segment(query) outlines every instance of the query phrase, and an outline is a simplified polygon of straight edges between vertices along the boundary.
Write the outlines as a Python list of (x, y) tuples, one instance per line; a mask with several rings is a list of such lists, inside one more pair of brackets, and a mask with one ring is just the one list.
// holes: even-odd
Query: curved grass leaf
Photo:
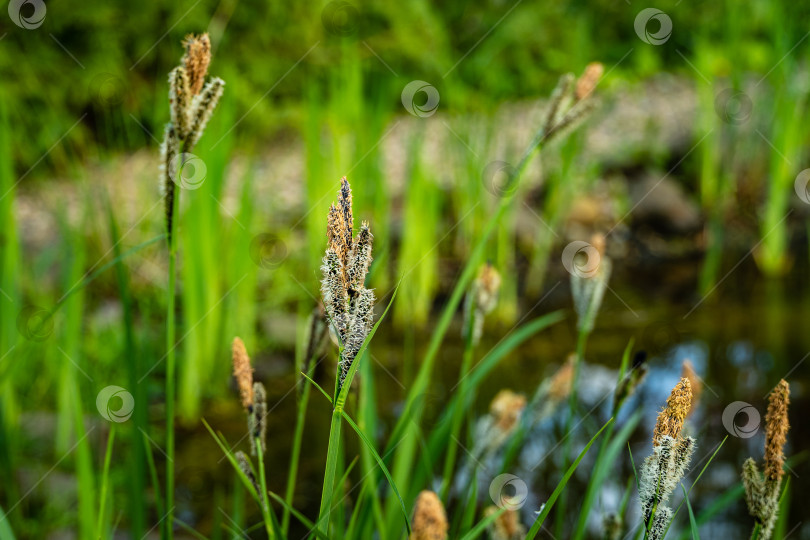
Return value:
[(543, 523), (553, 507), (557, 499), (562, 492), (570, 478), (573, 475), (579, 464), (593, 444), (607, 427), (613, 423), (614, 419), (610, 418), (592, 438), (581, 452), (577, 458), (568, 469), (549, 498), (545, 505), (526, 536), (526, 540), (533, 540), (541, 528)]

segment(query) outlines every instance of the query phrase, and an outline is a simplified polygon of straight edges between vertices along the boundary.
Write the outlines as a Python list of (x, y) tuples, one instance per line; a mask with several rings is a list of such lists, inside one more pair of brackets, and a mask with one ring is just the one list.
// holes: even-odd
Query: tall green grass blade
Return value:
[(364, 433), (348, 415), (348, 414), (342, 411), (343, 417), (352, 428), (358, 435), (371, 453), (380, 468), (388, 481), (391, 488), (394, 493), (399, 500), (408, 534), (410, 534), (411, 530), (410, 523), (408, 517), (408, 513), (403, 500), (389, 471), (382, 459), (377, 452), (372, 443)]
[[(707, 507), (700, 512), (696, 519), (698, 526), (708, 523), (712, 518), (718, 515), (728, 508), (738, 503), (742, 498), (744, 494), (744, 485), (739, 481), (736, 485), (726, 491), (718, 497), (711, 501)], [(685, 530), (679, 535), (678, 540), (687, 540), (691, 531)]]
[(0, 506), (0, 540), (16, 540), (10, 523), (7, 515)]
[(141, 370), (140, 361), (141, 356), (136, 348), (132, 299), (129, 290), (128, 278), (121, 255), (119, 230), (108, 194), (105, 193), (105, 200), (111, 237), (119, 294), (123, 311), (124, 349), (120, 355), (126, 360), (129, 387), (132, 391), (134, 399), (133, 422), (135, 427), (130, 431), (131, 457), (129, 472), (129, 497), (130, 521), (129, 528), (133, 537), (143, 537), (146, 511), (143, 494), (146, 474), (143, 447), (140, 440), (142, 429), (145, 433), (147, 426), (147, 403), (145, 385), (139, 384)]
[(164, 515), (164, 508), (162, 503), (161, 490), (156, 466), (151, 447), (151, 442), (145, 432), (143, 435), (143, 439), (142, 440), (144, 445), (146, 460), (153, 491), (153, 496), (155, 501), (156, 513), (161, 516)]
[[(115, 423), (111, 423), (104, 460), (101, 487), (99, 497), (99, 503), (98, 520), (96, 528), (96, 538), (105, 538), (109, 533), (109, 526), (105, 527), (105, 521), (107, 520), (107, 514), (106, 505), (108, 497), (110, 465), (112, 455), (115, 432)], [(108, 530), (105, 533), (105, 528)]]
[(682, 489), (684, 494), (684, 500), (688, 510), (690, 523), (690, 531), (692, 540), (699, 540), (699, 534), (698, 527), (693, 510), (691, 506), (686, 488), (681, 484)]
[(478, 537), (507, 510), (503, 507), (494, 512), (479, 522), (476, 526), (463, 536), (461, 540), (473, 540)]
[(349, 369), (333, 405), (333, 412), (330, 427), (330, 434), (325, 473), (318, 522), (319, 530), (328, 535), (331, 507), (331, 502), (340, 445), (341, 418), (344, 405), (360, 362), (362, 361), (371, 340), (389, 311), (397, 293), (396, 287), (386, 308), (365, 339)]
[(527, 534), (526, 540), (533, 540), (540, 530), (546, 518), (550, 512), (559, 496), (563, 491), (569, 480), (574, 473), (582, 459), (584, 458), (590, 448), (606, 428), (615, 421), (612, 417), (591, 439), (568, 469), (554, 490)]
[(572, 539), (579, 540), (585, 536), (588, 518), (591, 513), (591, 508), (599, 491), (619, 453), (635, 430), (641, 418), (641, 411), (639, 410), (632, 415), (615, 437), (611, 440), (612, 430), (615, 424), (611, 425), (601, 443), (598, 454), (593, 467), (593, 472), (584, 496), (578, 506), (579, 518)]

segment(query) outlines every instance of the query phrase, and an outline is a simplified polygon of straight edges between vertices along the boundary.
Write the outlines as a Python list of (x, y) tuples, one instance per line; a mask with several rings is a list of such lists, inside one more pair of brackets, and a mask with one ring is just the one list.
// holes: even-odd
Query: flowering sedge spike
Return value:
[(543, 130), (547, 139), (552, 132), (560, 116), (560, 112), (571, 100), (571, 94), (574, 82), (574, 75), (571, 73), (566, 73), (560, 77), (557, 85), (552, 93), (543, 125)]
[(164, 132), (164, 140), (161, 146), (161, 160), (160, 185), (166, 208), (167, 237), (170, 246), (173, 234), (174, 201), (176, 196), (174, 183), (181, 171), (175, 164), (177, 156), (191, 151), (200, 138), (223, 92), (224, 82), (216, 77), (206, 83), (205, 80), (211, 58), (211, 50), (210, 39), (206, 33), (199, 36), (189, 35), (184, 42), (185, 52), (179, 65), (169, 73), (169, 83), (170, 121)]
[(412, 524), (412, 531), (408, 540), (447, 540), (448, 524), (447, 517), (443, 506), (438, 496), (434, 492), (425, 490), (419, 493), (415, 503)]
[(691, 406), (692, 393), (689, 379), (683, 378), (673, 389), (667, 401), (667, 405), (658, 416), (653, 437), (653, 454), (646, 458), (640, 467), (639, 482), (639, 497), (644, 524), (648, 531), (647, 539), (654, 540), (663, 539), (673, 512), (665, 504), (685, 473), (695, 449), (696, 442), (693, 438), (681, 436), (684, 421)]
[(338, 389), (341, 387), (352, 364), (373, 325), (373, 309), (375, 298), (373, 291), (365, 288), (364, 284), (371, 260), (373, 236), (367, 223), (363, 222), (357, 236), (353, 237), (352, 193), (349, 183), (345, 177), (341, 179), (337, 203), (331, 206), (328, 214), (327, 231), (328, 244), (321, 269), (323, 275), (321, 290), (327, 318), (341, 348), (339, 366)]
[(239, 389), (242, 406), (249, 411), (254, 403), (253, 385), (253, 371), (247, 351), (243, 342), (239, 337), (235, 337), (232, 346), (232, 354), (233, 372)]
[(605, 254), (605, 240), (603, 235), (595, 234), (591, 239), (591, 245), (596, 251), (596, 255), (588, 255), (599, 257), (595, 271), (582, 274), (578, 272), (571, 272), (571, 288), (575, 310), (578, 316), (578, 329), (588, 333), (592, 330), (605, 293), (612, 269), (612, 262)]
[(575, 99), (578, 101), (585, 99), (593, 92), (604, 72), (604, 66), (598, 62), (592, 62), (587, 65), (581, 77), (576, 82), (574, 93)]
[[(519, 515), (518, 511), (511, 509), (507, 509), (498, 516), (491, 524), (488, 528), (489, 533), (492, 540), (522, 540), (526, 534), (526, 530), (519, 520)], [(485, 509), (484, 514), (485, 518), (491, 516), (500, 510), (494, 506), (490, 506)]]
[(784, 473), (784, 457), (783, 448), (786, 441), (789, 428), (788, 414), (789, 396), (789, 384), (782, 379), (770, 394), (766, 418), (765, 469), (766, 481), (780, 482)]
[(688, 379), (682, 378), (678, 384), (674, 387), (667, 401), (666, 407), (659, 413), (653, 435), (653, 446), (658, 445), (664, 436), (668, 436), (674, 439), (678, 438), (682, 429), (684, 421), (690, 408), (692, 396), (691, 385)]
[(180, 143), (173, 125), (167, 124), (164, 131), (164, 139), (161, 145), (161, 157), (160, 168), (161, 180), (160, 182), (161, 194), (164, 200), (165, 214), (165, 220), (169, 242), (171, 242), (171, 237), (173, 229), (173, 214), (175, 191), (175, 185), (174, 181), (175, 167), (174, 163), (180, 149)]
[(266, 452), (266, 434), (267, 424), (266, 417), (268, 413), (267, 406), (267, 399), (265, 387), (262, 383), (256, 382), (253, 386), (254, 403), (248, 414), (248, 426), (251, 444), (251, 451), (252, 455), (257, 455), (256, 442), (257, 438), (263, 453)]
[(702, 379), (697, 374), (691, 361), (688, 359), (683, 361), (682, 368), (681, 377), (689, 380), (692, 393), (692, 406), (689, 411), (688, 416), (694, 412), (702, 394), (703, 388)]
[(592, 98), (593, 92), (604, 71), (602, 64), (594, 61), (587, 66), (582, 76), (575, 81), (574, 75), (570, 73), (564, 74), (560, 79), (551, 97), (543, 125), (544, 138), (546, 141), (572, 131), (576, 127), (593, 111), (598, 103)]
[(205, 78), (211, 58), (211, 46), (208, 34), (204, 34), (197, 36), (190, 34), (184, 40), (185, 53), (181, 60), (184, 68), (188, 74), (191, 92), (195, 95), (199, 93), (203, 86)]
[(192, 97), (191, 98), (190, 84), (188, 76), (184, 67), (179, 66), (170, 71), (169, 82), (170, 90), (169, 95), (171, 118), (171, 122), (177, 132), (178, 136), (181, 140), (187, 138), (189, 127), (189, 108)]
[(501, 285), (501, 277), (493, 265), (487, 263), (482, 266), (465, 299), (463, 328), (465, 338), (468, 331), (472, 331), (471, 337), (473, 345), (477, 345), (481, 338), (485, 316), (493, 311), (496, 306)]
[(756, 462), (750, 457), (743, 465), (742, 477), (746, 496), (746, 502), (750, 513), (761, 527), (758, 538), (762, 540), (770, 540), (777, 517), (779, 492), (784, 471), (784, 446), (789, 428), (788, 416), (789, 394), (789, 385), (785, 380), (781, 380), (769, 395), (768, 410), (766, 416), (766, 431), (764, 477), (760, 472)]
[(199, 94), (194, 96), (189, 112), (190, 118), (190, 127), (187, 145), (189, 149), (193, 148), (199, 140), (203, 133), (224, 91), (224, 81), (217, 77), (213, 77), (205, 86)]

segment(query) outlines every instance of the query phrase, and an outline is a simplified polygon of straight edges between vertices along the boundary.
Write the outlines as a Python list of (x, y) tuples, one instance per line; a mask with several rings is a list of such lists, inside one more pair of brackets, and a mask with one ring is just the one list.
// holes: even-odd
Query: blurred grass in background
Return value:
[[(357, 217), (373, 222), (376, 255), (369, 279), (382, 298), (401, 280), (393, 319), (404, 334), (403, 379), (407, 382), (425, 344), (419, 341), (498, 201), (497, 185), (483, 174), (494, 158), (515, 162), (527, 140), (503, 125), (543, 109), (535, 98), (548, 93), (562, 72), (580, 73), (589, 61), (603, 61), (608, 73), (598, 89), (610, 107), (627, 90), (655, 91), (653, 86), (636, 86), (663, 74), (687, 80), (697, 93), (698, 114), (685, 120), (689, 144), (677, 152), (651, 145), (592, 161), (584, 133), (553, 147), (543, 166), (532, 169), (486, 252), (506, 277), (497, 316), (506, 324), (519, 318), (523, 298), (540, 299), (554, 248), (563, 244), (570, 206), (614, 170), (635, 167), (678, 168), (684, 189), (701, 207), (707, 253), (697, 290), (707, 292), (737, 259), (723, 253), (752, 250), (765, 273), (779, 276), (790, 268), (791, 247), (802, 237), (791, 234), (802, 212), (791, 212), (792, 181), (807, 162), (807, 129), (802, 122), (808, 90), (806, 22), (810, 5), (760, 0), (741, 6), (729, 1), (695, 6), (673, 1), (656, 5), (671, 17), (674, 31), (664, 47), (641, 42), (632, 23), (643, 6), (624, 2), (375, 2), (295, 4), (203, 0), (173, 3), (81, 2), (50, 2), (43, 26), (26, 31), (3, 17), (0, 26), (0, 239), (0, 355), (12, 354), (15, 361), (0, 364), (0, 476), (10, 480), (30, 449), (49, 453), (19, 435), (30, 406), (58, 413), (54, 456), (79, 444), (71, 458), (80, 485), (77, 522), (85, 534), (95, 531), (100, 483), (87, 436), (96, 428), (83, 420), (101, 386), (127, 381), (138, 389), (131, 441), (160, 441), (164, 246), (159, 241), (97, 278), (88, 289), (76, 286), (101, 266), (162, 232), (162, 207), (157, 188), (157, 143), (168, 115), (166, 74), (180, 56), (179, 40), (188, 33), (209, 30), (215, 50), (211, 71), (228, 82), (223, 101), (196, 152), (204, 158), (207, 179), (198, 190), (184, 192), (181, 223), (179, 412), (188, 425), (196, 425), (206, 399), (224, 395), (229, 381), (228, 348), (232, 335), (241, 335), (250, 350), (291, 358), (293, 327), (285, 313), (308, 312), (318, 297), (318, 268), (323, 252), (326, 211), (342, 174), (355, 185)], [(412, 79), (430, 82), (441, 95), (438, 115), (428, 120), (406, 114), (400, 92)], [(68, 291), (75, 291), (57, 315), (46, 345), (19, 330), (22, 306), (54, 307)], [(127, 444), (134, 468), (114, 472), (117, 486), (145, 480), (148, 458), (137, 444)], [(57, 234), (38, 242), (39, 224), (19, 217), (38, 206), (59, 211), (43, 229)], [(134, 532), (144, 529), (145, 502), (134, 496), (129, 514)], [(21, 495), (9, 480), (0, 501), (6, 511)], [(32, 511), (51, 517), (63, 509), (56, 500)], [(624, 192), (613, 195), (621, 216), (631, 207)], [(404, 185), (390, 182), (391, 164), (404, 171)], [(292, 165), (278, 166), (290, 147), (297, 153)], [(525, 107), (504, 116), (505, 103)], [(643, 132), (648, 126), (626, 125), (627, 132)], [(525, 207), (541, 219), (524, 221)], [(22, 530), (38, 531), (33, 518)], [(617, 148), (626, 133), (615, 132)], [(396, 139), (396, 152), (383, 152)]]

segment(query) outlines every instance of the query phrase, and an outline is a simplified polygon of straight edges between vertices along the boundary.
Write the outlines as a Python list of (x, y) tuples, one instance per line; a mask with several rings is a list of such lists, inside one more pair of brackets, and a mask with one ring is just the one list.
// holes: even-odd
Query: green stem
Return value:
[(109, 480), (109, 471), (112, 453), (115, 430), (115, 423), (111, 423), (107, 444), (104, 462), (102, 478), (102, 483), (99, 498), (99, 511), (97, 525), (97, 531), (96, 536), (100, 539), (105, 536), (102, 531), (104, 520), (107, 495)]
[(340, 443), (342, 415), (342, 405), (336, 404), (332, 416), (326, 466), (325, 471), (322, 493), (322, 497), (317, 526), (319, 531), (327, 536), (330, 522), (330, 515), (337, 465)]
[(175, 346), (175, 312), (176, 290), (177, 228), (176, 224), (179, 218), (179, 200), (180, 190), (175, 185), (172, 206), (172, 227), (168, 232), (169, 242), (169, 268), (167, 297), (166, 368), (165, 388), (166, 398), (166, 452), (167, 456), (166, 467), (166, 491), (165, 502), (166, 514), (164, 530), (165, 538), (171, 540), (173, 536), (174, 482), (174, 466), (175, 444), (174, 430), (175, 392), (176, 387), (175, 378), (176, 369)]
[[(584, 360), (585, 348), (589, 332), (580, 329), (578, 333), (574, 364), (568, 403), (569, 407), (568, 415), (565, 426), (565, 442), (563, 454), (564, 460), (564, 470), (570, 466), (571, 460), (572, 437), (573, 421), (576, 413), (577, 405), (577, 394), (578, 382), (581, 365)], [(564, 525), (564, 521), (567, 503), (567, 492), (562, 492), (557, 507), (555, 525), (556, 533), (557, 537), (563, 537), (562, 528)]]
[[(291, 514), (289, 510), (292, 506), (299, 463), (300, 454), (308, 404), (311, 388), (311, 384), (304, 384), (301, 395), (301, 399), (298, 405), (296, 424), (292, 447), (292, 453), (289, 467), (285, 498), (286, 505), (284, 511), (282, 521), (282, 531), (285, 537), (288, 532)], [(314, 362), (310, 359), (310, 367), (308, 371), (308, 376), (311, 377), (314, 371)]]
[[(440, 492), (440, 499), (447, 504), (449, 492), (452, 482), (458, 446), (455, 442), (458, 438), (466, 408), (462, 407), (456, 407), (453, 412), (450, 436), (450, 442), (447, 448), (447, 454), (444, 466), (442, 486)], [(472, 363), (474, 348), (472, 332), (474, 328), (476, 315), (475, 308), (471, 306), (466, 327), (463, 358), (459, 376), (459, 395), (461, 400), (465, 400), (468, 392), (467, 375)]]
[(258, 494), (259, 496), (262, 513), (266, 531), (269, 539), (273, 540), (275, 536), (272, 524), (273, 522), (270, 512), (269, 500), (267, 496), (268, 492), (266, 481), (263, 450), (260, 438), (256, 437), (254, 441), (257, 455), (258, 465), (258, 471), (260, 486), (262, 492)]

